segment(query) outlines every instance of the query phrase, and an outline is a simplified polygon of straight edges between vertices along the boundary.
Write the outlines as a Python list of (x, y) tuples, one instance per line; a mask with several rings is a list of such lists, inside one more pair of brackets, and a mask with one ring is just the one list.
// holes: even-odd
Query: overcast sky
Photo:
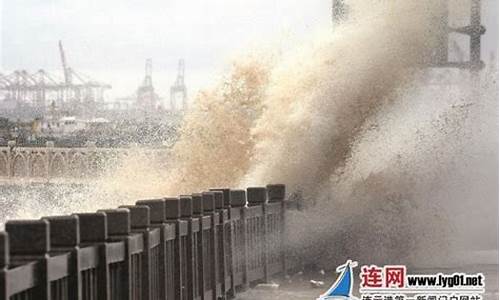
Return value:
[(5, 71), (22, 68), (33, 70), (43, 68), (60, 73), (60, 64), (57, 42), (60, 38), (64, 45), (68, 62), (75, 69), (111, 83), (114, 87), (111, 95), (131, 94), (142, 79), (144, 72), (144, 59), (153, 58), (154, 82), (157, 89), (164, 95), (175, 78), (176, 66), (179, 57), (186, 60), (186, 80), (190, 91), (204, 84), (227, 64), (228, 57), (261, 39), (266, 40), (290, 31), (302, 35), (329, 24), (329, 2), (325, 0), (257, 0), (253, 1), (231, 0), (90, 0), (83, 1), (66, 0), (3, 0), (2, 65)]
[[(57, 40), (62, 39), (65, 48), (67, 59), (71, 67), (99, 80), (113, 84), (113, 89), (107, 96), (125, 96), (133, 93), (144, 76), (144, 59), (152, 57), (154, 66), (153, 82), (160, 94), (164, 95), (175, 78), (177, 60), (183, 57), (186, 61), (186, 81), (190, 92), (208, 83), (227, 65), (228, 57), (260, 42), (272, 41), (281, 36), (303, 36), (312, 34), (319, 29), (330, 26), (330, 0), (87, 0), (83, 1), (69, 0), (1, 0), (1, 70), (7, 72), (17, 69), (25, 69), (32, 71), (42, 68), (61, 75)], [(489, 26), (488, 35), (485, 39), (489, 48), (498, 46), (498, 0), (483, 0), (486, 4), (483, 10), (485, 25)]]

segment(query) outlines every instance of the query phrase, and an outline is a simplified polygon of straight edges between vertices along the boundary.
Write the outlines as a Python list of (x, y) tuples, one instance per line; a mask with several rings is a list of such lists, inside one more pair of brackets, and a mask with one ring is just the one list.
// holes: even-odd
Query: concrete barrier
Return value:
[(122, 206), (118, 209), (100, 210), (94, 213), (81, 213), (68, 216), (45, 217), (39, 220), (13, 220), (6, 223), (4, 232), (0, 232), (0, 299), (73, 300), (140, 300), (201, 299), (206, 300), (227, 299), (254, 284), (267, 281), (272, 277), (285, 273), (285, 187), (281, 185), (269, 185), (265, 187), (253, 187), (246, 190), (215, 189), (202, 193), (170, 198), (140, 200), (134, 205)]

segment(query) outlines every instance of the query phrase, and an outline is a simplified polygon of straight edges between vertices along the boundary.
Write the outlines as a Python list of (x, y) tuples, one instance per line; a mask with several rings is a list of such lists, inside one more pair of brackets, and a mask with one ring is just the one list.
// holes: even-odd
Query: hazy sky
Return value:
[(60, 73), (60, 64), (57, 41), (63, 40), (68, 62), (75, 69), (111, 83), (114, 87), (111, 95), (131, 94), (142, 79), (144, 72), (144, 59), (153, 58), (154, 84), (161, 93), (167, 91), (175, 76), (177, 62), (180, 57), (186, 60), (186, 80), (190, 90), (205, 83), (226, 64), (230, 55), (261, 39), (268, 40), (287, 32), (303, 35), (319, 27), (330, 26), (329, 2), (325, 0), (258, 0), (254, 1), (230, 0), (90, 0), (83, 1), (66, 0), (3, 0), (2, 39), (2, 66), (5, 71), (22, 68), (34, 71), (40, 67)]
[[(133, 93), (143, 77), (145, 58), (152, 58), (154, 66), (153, 82), (160, 94), (165, 95), (175, 78), (177, 60), (183, 57), (186, 61), (186, 82), (190, 92), (212, 81), (226, 65), (230, 56), (248, 47), (284, 36), (302, 36), (313, 34), (317, 29), (330, 27), (330, 0), (84, 0), (0, 0), (2, 12), (1, 31), (1, 68), (5, 73), (17, 68), (32, 71), (42, 68), (62, 76), (57, 45), (59, 38), (63, 41), (68, 61), (71, 67), (99, 80), (113, 84), (113, 89), (107, 96), (123, 96)], [(489, 48), (498, 46), (498, 0), (483, 0), (486, 4), (483, 10), (485, 24), (490, 27), (486, 39)]]

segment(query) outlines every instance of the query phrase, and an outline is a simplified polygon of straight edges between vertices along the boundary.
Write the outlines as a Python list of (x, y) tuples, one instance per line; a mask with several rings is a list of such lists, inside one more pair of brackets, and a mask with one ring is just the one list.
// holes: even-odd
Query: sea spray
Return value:
[[(179, 140), (162, 164), (139, 152), (126, 158), (116, 172), (104, 178), (84, 193), (74, 190), (54, 205), (37, 202), (27, 214), (19, 207), (10, 215), (35, 217), (51, 213), (92, 210), (133, 202), (137, 199), (201, 191), (214, 186), (242, 187), (277, 182), (287, 184), (289, 193), (301, 194), (307, 210), (289, 213), (290, 245), (305, 249), (309, 258), (305, 263), (331, 265), (350, 257), (367, 263), (430, 263), (430, 257), (447, 258), (457, 230), (450, 205), (463, 223), (469, 217), (456, 203), (470, 203), (462, 186), (478, 189), (478, 182), (491, 181), (491, 170), (473, 176), (467, 173), (477, 167), (466, 163), (473, 161), (470, 156), (496, 150), (489, 136), (476, 139), (477, 147), (470, 146), (470, 134), (480, 127), (483, 131), (496, 132), (497, 115), (482, 116), (485, 111), (497, 111), (496, 89), (483, 87), (485, 94), (471, 99), (467, 88), (428, 85), (440, 74), (422, 71), (432, 54), (440, 25), (440, 7), (436, 1), (350, 1), (350, 18), (318, 39), (284, 51), (282, 55), (251, 55), (235, 62), (230, 73), (217, 85), (199, 93), (181, 128)], [(494, 208), (494, 193), (490, 186), (479, 202), (488, 210)], [(469, 74), (463, 71), (456, 74), (444, 74), (445, 79), (459, 78), (458, 84), (466, 86)], [(488, 221), (473, 234), (493, 222)]]
[(216, 186), (236, 186), (241, 178), (247, 173), (250, 166), (250, 157), (254, 154), (255, 140), (250, 133), (255, 123), (260, 117), (264, 108), (262, 102), (267, 88), (270, 65), (265, 61), (269, 58), (249, 56), (233, 64), (232, 70), (229, 76), (225, 77), (220, 84), (209, 90), (203, 91), (196, 97), (196, 105), (186, 116), (180, 131), (180, 138), (172, 150), (172, 166), (169, 170), (170, 175), (165, 184), (165, 189), (172, 194), (188, 193)]
[[(417, 77), (430, 61), (442, 26), (440, 6), (434, 1), (404, 2), (363, 2), (352, 2), (352, 17), (346, 22), (338, 25), (333, 35), (326, 36), (310, 50), (294, 51), (273, 67), (265, 85), (259, 87), (259, 100), (254, 118), (244, 126), (243, 147), (231, 150), (239, 154), (240, 162), (225, 159), (229, 152), (224, 151), (214, 155), (218, 145), (225, 145), (228, 131), (239, 109), (234, 107), (211, 116), (223, 117), (227, 122), (206, 118), (202, 124), (211, 130), (205, 142), (189, 149), (191, 155), (183, 154), (189, 164), (200, 164), (187, 172), (201, 168), (205, 169), (184, 180), (196, 180), (195, 188), (205, 188), (215, 185), (239, 182), (239, 186), (260, 185), (270, 182), (285, 182), (290, 192), (299, 192), (305, 202), (314, 203), (309, 209), (290, 218), (291, 242), (305, 248), (312, 262), (335, 263), (351, 256), (371, 262), (387, 262), (428, 263), (430, 259), (422, 260), (423, 254), (441, 250), (428, 257), (445, 257), (449, 246), (450, 223), (441, 202), (432, 195), (448, 177), (461, 145), (453, 142), (464, 141), (462, 127), (469, 104), (460, 102), (464, 96), (463, 91), (444, 90), (426, 95), (441, 104), (426, 103), (428, 120), (419, 115), (411, 115), (411, 107), (420, 105), (426, 97), (418, 94), (438, 74), (428, 73), (425, 83)], [(405, 119), (384, 130), (375, 147), (382, 152), (379, 160), (363, 149), (374, 135), (373, 131), (395, 108), (416, 118), (415, 126), (422, 126), (415, 131), (393, 130), (405, 124)], [(403, 133), (408, 140), (399, 140), (400, 153), (392, 152), (382, 139)], [(167, 184), (169, 191), (178, 191), (177, 179), (174, 185)], [(175, 163), (185, 168), (186, 162), (181, 159)], [(193, 131), (207, 132), (194, 126)], [(441, 148), (441, 156), (428, 154), (436, 154)], [(207, 159), (199, 159), (199, 152)], [(432, 114), (433, 109), (442, 113)], [(211, 121), (219, 125), (211, 127)], [(200, 100), (205, 105), (206, 97)]]
[(280, 69), (271, 81), (265, 104), (267, 109), (252, 131), (256, 139), (256, 153), (252, 158), (252, 170), (246, 176), (246, 183), (284, 181), (290, 188), (299, 187), (306, 196), (313, 198), (321, 186), (335, 170), (342, 166), (350, 154), (350, 148), (366, 119), (376, 112), (381, 106), (388, 105), (396, 98), (395, 92), (410, 82), (414, 73), (432, 52), (437, 28), (435, 14), (441, 13), (433, 6), (434, 1), (409, 1), (399, 2), (361, 1), (351, 3), (352, 20), (339, 24), (333, 34), (325, 37), (319, 46), (287, 63), (288, 68)]
[[(370, 174), (361, 182), (345, 169), (353, 155), (353, 147), (366, 129), (366, 121), (388, 106), (401, 99), (406, 87), (413, 82), (415, 73), (428, 63), (439, 35), (441, 7), (434, 1), (404, 2), (352, 1), (351, 6), (351, 19), (338, 25), (334, 33), (326, 35), (312, 46), (292, 51), (270, 70), (253, 61), (242, 68), (237, 65), (230, 80), (214, 91), (201, 94), (194, 110), (188, 115), (178, 145), (173, 149), (176, 156), (170, 180), (166, 183), (168, 192), (176, 193), (219, 185), (260, 185), (270, 182), (285, 182), (290, 192), (300, 192), (305, 202), (314, 202), (316, 206), (293, 218), (289, 224), (292, 232), (297, 232), (297, 244), (342, 257), (348, 253), (357, 254), (358, 258), (380, 258), (382, 255), (371, 255), (368, 245), (355, 249), (348, 241), (348, 233), (356, 243), (371, 243), (387, 256), (396, 259), (407, 256), (416, 242), (407, 235), (414, 232), (406, 225), (394, 230), (389, 217), (395, 222), (416, 221), (411, 208), (416, 206), (404, 193), (398, 194), (384, 188), (384, 179), (390, 180), (382, 174)], [(378, 225), (361, 220), (370, 210), (379, 208), (381, 202), (385, 205), (386, 213), (377, 213)], [(347, 192), (345, 196), (339, 195), (339, 183), (349, 186), (356, 186), (357, 193)], [(413, 190), (412, 182), (400, 181), (400, 189)], [(322, 255), (316, 251), (309, 251), (315, 261)], [(340, 205), (350, 200), (351, 205)], [(319, 243), (326, 240), (325, 246)]]

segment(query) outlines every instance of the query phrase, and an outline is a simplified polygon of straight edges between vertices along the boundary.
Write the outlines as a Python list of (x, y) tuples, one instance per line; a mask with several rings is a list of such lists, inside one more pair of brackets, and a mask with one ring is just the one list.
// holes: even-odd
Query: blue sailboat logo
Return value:
[(359, 299), (352, 295), (353, 277), (353, 273), (352, 269), (358, 265), (356, 261), (347, 260), (347, 262), (336, 269), (337, 273), (341, 273), (335, 282), (324, 294), (320, 296), (317, 300), (322, 300), (333, 299), (346, 300), (348, 299), (355, 300)]

